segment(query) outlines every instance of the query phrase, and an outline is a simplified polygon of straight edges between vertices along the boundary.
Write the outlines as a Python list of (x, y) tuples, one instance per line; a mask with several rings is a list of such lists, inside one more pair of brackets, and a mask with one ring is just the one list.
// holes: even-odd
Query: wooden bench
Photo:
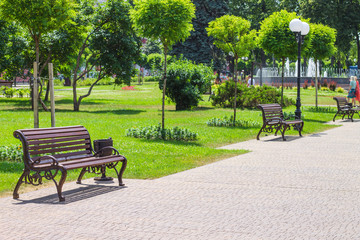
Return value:
[(258, 105), (258, 108), (262, 110), (263, 121), (263, 125), (259, 132), (257, 136), (257, 140), (259, 140), (260, 134), (263, 132), (272, 133), (275, 129), (275, 136), (277, 135), (278, 131), (280, 131), (282, 135), (283, 140), (285, 141), (285, 132), (292, 127), (299, 132), (299, 135), (302, 136), (301, 133), (304, 123), (301, 119), (290, 120), (286, 120), (284, 117), (282, 109), (280, 105), (278, 104), (260, 104), (262, 105)]
[[(62, 188), (67, 176), (67, 171), (74, 169), (82, 169), (76, 183), (80, 184), (83, 176), (86, 172), (103, 173), (106, 168), (112, 168), (116, 171), (118, 178), (119, 186), (123, 186), (122, 177), (127, 164), (127, 159), (123, 156), (113, 147), (106, 147), (97, 152), (93, 152), (90, 136), (86, 128), (82, 126), (71, 126), (67, 127), (62, 127), (18, 130), (14, 131), (14, 137), (21, 140), (23, 148), (23, 159), (25, 167), (23, 173), (18, 181), (13, 193), (13, 199), (19, 198), (18, 190), (22, 183), (31, 184), (36, 186), (42, 184), (43, 179), (49, 180), (53, 180), (56, 185), (59, 201), (66, 201), (62, 194)], [(55, 178), (60, 171), (62, 176), (57, 184)], [(111, 155), (103, 156), (102, 152), (112, 150)], [(122, 162), (120, 172), (116, 168), (119, 162)]]
[(336, 97), (332, 98), (337, 102), (337, 112), (332, 120), (335, 121), (335, 119), (338, 115), (342, 115), (342, 121), (346, 115), (353, 123), (353, 117), (356, 112), (360, 117), (359, 113), (360, 109), (359, 107), (353, 107), (348, 103), (346, 98), (344, 97)]
[(11, 81), (6, 81), (0, 80), (0, 87), (5, 86), (11, 88), (13, 84), (13, 82)]

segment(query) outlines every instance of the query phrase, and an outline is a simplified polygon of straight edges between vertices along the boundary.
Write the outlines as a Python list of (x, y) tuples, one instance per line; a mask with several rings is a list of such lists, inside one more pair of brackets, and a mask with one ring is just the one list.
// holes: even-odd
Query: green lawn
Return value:
[[(68, 87), (57, 87), (55, 92), (56, 100), (56, 126), (83, 125), (88, 129), (93, 140), (112, 137), (114, 141), (114, 145), (128, 160), (128, 166), (124, 174), (124, 178), (152, 179), (178, 172), (244, 153), (247, 151), (221, 150), (215, 148), (225, 145), (255, 138), (259, 128), (207, 127), (206, 121), (215, 117), (231, 116), (234, 112), (230, 109), (214, 108), (208, 100), (209, 96), (205, 95), (199, 107), (190, 111), (176, 111), (173, 103), (167, 103), (165, 115), (165, 124), (167, 128), (177, 126), (189, 129), (199, 134), (199, 140), (194, 142), (160, 141), (136, 139), (124, 136), (127, 128), (156, 125), (161, 121), (161, 93), (156, 83), (146, 83), (140, 86), (135, 86), (135, 91), (124, 91), (121, 87), (105, 86), (96, 86), (90, 97), (84, 99), (80, 107), (80, 112), (72, 112), (72, 89)], [(2, 122), (0, 146), (20, 144), (19, 140), (15, 139), (12, 134), (15, 129), (33, 128), (33, 113), (30, 109), (30, 104), (28, 99), (11, 98), (13, 99), (0, 98), (0, 122)], [(319, 132), (334, 127), (324, 124), (332, 119), (335, 110), (328, 112), (317, 113), (305, 106), (302, 110), (305, 117), (304, 134)], [(2, 162), (0, 166), (0, 192), (5, 192), (13, 189), (21, 173), (22, 165)], [(253, 110), (243, 110), (239, 109), (237, 115), (238, 119), (253, 120), (262, 123), (261, 111)], [(51, 127), (50, 113), (41, 111), (40, 116), (40, 127)], [(334, 105), (335, 101), (330, 98), (338, 94), (319, 96), (319, 105)], [(313, 104), (313, 94), (308, 90), (302, 90), (303, 105)], [(296, 91), (286, 90), (285, 95), (296, 98)], [(80, 87), (80, 95), (87, 92), (88, 87)], [(67, 177), (71, 180), (76, 179), (77, 171)], [(294, 112), (295, 107), (285, 108), (285, 112)], [(296, 132), (290, 131), (286, 134), (297, 134)], [(114, 175), (110, 170), (108, 175)], [(84, 175), (90, 177), (93, 175)]]

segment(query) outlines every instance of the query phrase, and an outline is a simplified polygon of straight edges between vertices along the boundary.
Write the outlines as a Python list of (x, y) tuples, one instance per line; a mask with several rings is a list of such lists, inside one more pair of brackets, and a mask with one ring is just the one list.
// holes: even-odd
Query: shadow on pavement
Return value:
[[(65, 198), (65, 202), (59, 202), (58, 196), (55, 188), (53, 189), (56, 193), (51, 195), (39, 198), (28, 200), (22, 200), (20, 195), (20, 199), (17, 199), (18, 203), (13, 204), (28, 204), (32, 203), (39, 204), (67, 204), (91, 198), (97, 196), (126, 188), (126, 186), (115, 186), (93, 185), (88, 185), (82, 184), (81, 187), (71, 190), (63, 191), (63, 195)], [(112, 181), (108, 183), (113, 183)]]
[(303, 138), (299, 136), (285, 136), (286, 141), (283, 141), (282, 137), (280, 136), (281, 137), (272, 138), (274, 139), (264, 140), (264, 142), (288, 142), (296, 140)]

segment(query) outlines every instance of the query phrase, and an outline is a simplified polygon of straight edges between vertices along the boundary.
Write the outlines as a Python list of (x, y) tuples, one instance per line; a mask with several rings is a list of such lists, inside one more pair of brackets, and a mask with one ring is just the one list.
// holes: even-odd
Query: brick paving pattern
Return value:
[(287, 239), (360, 239), (360, 119), (354, 122), (339, 121), (343, 126), (321, 133), (302, 137), (288, 136), (288, 141), (283, 142), (280, 137), (262, 137), (260, 141), (253, 140), (223, 147), (229, 149), (250, 149), (249, 153), (155, 180), (138, 180), (124, 179), (126, 187), (117, 187), (116, 183), (96, 185), (91, 178), (79, 186), (73, 182), (64, 184), (65, 203), (58, 203), (55, 186), (20, 195), (20, 201), (8, 197), (0, 199), (0, 239), (91, 239), (197, 239)]

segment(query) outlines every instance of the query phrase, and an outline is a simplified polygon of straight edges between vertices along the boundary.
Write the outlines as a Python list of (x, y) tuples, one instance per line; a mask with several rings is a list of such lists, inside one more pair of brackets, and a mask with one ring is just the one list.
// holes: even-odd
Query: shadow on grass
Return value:
[(309, 119), (304, 118), (303, 120), (305, 123), (306, 125), (306, 122), (310, 122), (323, 123), (323, 124), (328, 122), (332, 120), (331, 119), (329, 120), (323, 120)]
[[(127, 187), (121, 186), (111, 186), (97, 185), (93, 185), (81, 184), (79, 188), (77, 188), (63, 192), (63, 196), (65, 197), (65, 202), (59, 202), (58, 195), (54, 194), (47, 196), (34, 199), (30, 200), (21, 200), (21, 194), (19, 200), (18, 198), (16, 205), (25, 204), (68, 204), (87, 199), (108, 193), (120, 190)], [(56, 191), (55, 186), (53, 189), (55, 193)], [(108, 183), (113, 183), (112, 181)]]

